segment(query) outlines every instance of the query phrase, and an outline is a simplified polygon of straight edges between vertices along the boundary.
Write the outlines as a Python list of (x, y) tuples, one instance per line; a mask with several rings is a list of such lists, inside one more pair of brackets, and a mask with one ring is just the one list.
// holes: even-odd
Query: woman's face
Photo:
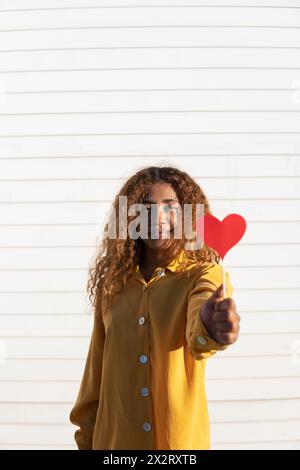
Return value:
[[(176, 211), (171, 209), (181, 208), (180, 207), (179, 201), (175, 192), (170, 184), (162, 182), (157, 182), (152, 184), (148, 192), (142, 200), (142, 204), (148, 209), (148, 239), (144, 238), (142, 239), (146, 246), (154, 250), (167, 248), (171, 244), (175, 224), (177, 223)], [(151, 223), (151, 204), (158, 204), (157, 210), (156, 214), (153, 209), (152, 224)], [(151, 237), (151, 225), (152, 227), (153, 234)], [(155, 234), (157, 229), (158, 235)]]

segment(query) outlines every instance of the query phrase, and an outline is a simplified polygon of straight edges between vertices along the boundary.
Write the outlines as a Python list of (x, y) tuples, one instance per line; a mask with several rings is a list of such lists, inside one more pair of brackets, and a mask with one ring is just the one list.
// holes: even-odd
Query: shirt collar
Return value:
[[(191, 261), (193, 260), (189, 260), (185, 253), (186, 252), (182, 249), (176, 257), (171, 260), (167, 266), (163, 267), (158, 266), (155, 270), (166, 269), (172, 272), (176, 272), (180, 269), (181, 265), (187, 261), (188, 261), (189, 268), (198, 263)], [(136, 274), (140, 273), (139, 267), (138, 263), (135, 268), (134, 273)]]
[(164, 268), (174, 272), (176, 272), (184, 262), (188, 260), (184, 250), (183, 250)]

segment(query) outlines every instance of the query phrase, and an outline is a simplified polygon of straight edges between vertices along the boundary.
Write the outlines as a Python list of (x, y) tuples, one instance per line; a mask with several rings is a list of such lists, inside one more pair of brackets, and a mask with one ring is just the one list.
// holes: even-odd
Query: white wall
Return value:
[(125, 179), (142, 166), (167, 162), (189, 172), (206, 192), (219, 219), (232, 212), (242, 213), (248, 222), (248, 230), (242, 242), (228, 255), (227, 266), (235, 286), (235, 299), (242, 319), (240, 340), (227, 351), (211, 359), (207, 366), (207, 389), (212, 425), (213, 449), (300, 448), (300, 255), (299, 251), (300, 61), (300, 2), (283, 0), (214, 1), (211, 7), (205, 1), (184, 1), (82, 0), (1, 0), (0, 5), (0, 156), (0, 323), (2, 355), (0, 370), (0, 448), (75, 448), (73, 437), (75, 427), (69, 424), (68, 415), (77, 393), (87, 350), (91, 324), (85, 290), (87, 267), (111, 200)]

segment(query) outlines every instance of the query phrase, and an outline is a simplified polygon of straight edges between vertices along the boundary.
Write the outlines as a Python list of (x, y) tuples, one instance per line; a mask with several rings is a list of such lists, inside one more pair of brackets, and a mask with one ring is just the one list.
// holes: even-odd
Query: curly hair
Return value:
[[(106, 236), (102, 237), (93, 262), (89, 265), (87, 286), (88, 296), (94, 309), (105, 294), (106, 308), (110, 305), (114, 294), (122, 290), (128, 279), (139, 264), (143, 256), (144, 245), (141, 238), (133, 239), (127, 233), (127, 237), (123, 239), (118, 237), (110, 238)], [(175, 167), (169, 166), (150, 166), (141, 169), (128, 179), (115, 197), (111, 207), (115, 215), (116, 233), (119, 233), (119, 196), (126, 196), (128, 206), (141, 203), (142, 199), (148, 192), (153, 183), (162, 182), (170, 184), (176, 194), (181, 207), (185, 204), (192, 204), (192, 230), (196, 229), (196, 215), (193, 210), (196, 204), (204, 204), (204, 214), (211, 214), (209, 203), (203, 191), (191, 176)], [(171, 255), (164, 265), (166, 265), (183, 250), (187, 257), (187, 265), (191, 260), (200, 265), (204, 262), (219, 262), (219, 254), (204, 243), (200, 249), (193, 250), (185, 248), (185, 244), (190, 241), (184, 235), (179, 239), (172, 238), (171, 245)], [(104, 233), (107, 233), (111, 219), (104, 226)], [(129, 224), (133, 217), (127, 214), (127, 223)], [(182, 264), (180, 270), (184, 269), (186, 265)]]

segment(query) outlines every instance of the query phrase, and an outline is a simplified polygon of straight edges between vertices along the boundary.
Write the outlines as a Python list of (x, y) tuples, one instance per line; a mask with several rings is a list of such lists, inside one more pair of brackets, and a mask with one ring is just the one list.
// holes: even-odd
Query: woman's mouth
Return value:
[[(160, 235), (164, 233), (171, 233), (169, 234), (173, 233), (173, 229), (169, 229), (165, 228), (166, 229), (162, 229), (156, 230), (158, 229), (153, 228), (153, 233), (155, 236), (157, 232)], [(151, 235), (151, 228), (148, 232), (148, 235)]]

